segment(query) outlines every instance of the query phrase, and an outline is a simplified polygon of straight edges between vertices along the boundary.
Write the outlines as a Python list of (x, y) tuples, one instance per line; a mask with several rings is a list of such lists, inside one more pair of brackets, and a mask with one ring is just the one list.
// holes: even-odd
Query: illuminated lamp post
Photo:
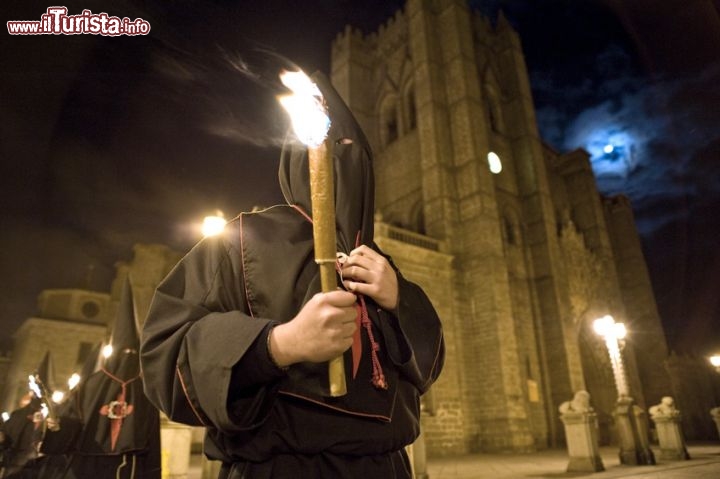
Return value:
[(709, 361), (714, 368), (715, 368), (716, 372), (720, 373), (720, 354), (715, 354), (715, 355), (708, 357)]
[(613, 414), (616, 423), (620, 447), (619, 457), (622, 464), (637, 465), (650, 465), (655, 464), (654, 454), (649, 446), (647, 419), (643, 410), (639, 406), (635, 405), (630, 393), (622, 356), (622, 349), (627, 332), (624, 323), (617, 323), (612, 316), (606, 315), (594, 321), (593, 326), (596, 333), (604, 339), (609, 355), (618, 396), (617, 402)]
[(215, 212), (215, 214), (204, 217), (203, 222), (201, 229), (204, 237), (214, 236), (221, 233), (224, 229), (226, 225), (227, 221), (224, 216), (224, 214), (219, 210)]
[(629, 390), (623, 364), (621, 352), (620, 343), (627, 336), (627, 331), (623, 323), (616, 323), (612, 316), (607, 315), (594, 321), (593, 326), (596, 333), (602, 337), (605, 341), (609, 354), (613, 371), (614, 379), (619, 398), (625, 397), (629, 397)]

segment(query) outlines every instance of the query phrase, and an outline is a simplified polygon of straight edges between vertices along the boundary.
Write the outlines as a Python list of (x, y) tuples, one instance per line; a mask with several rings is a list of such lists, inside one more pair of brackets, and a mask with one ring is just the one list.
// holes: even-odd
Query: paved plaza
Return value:
[[(720, 442), (693, 444), (687, 447), (692, 459), (685, 461), (659, 461), (655, 466), (628, 466), (619, 464), (618, 449), (613, 447), (601, 447), (601, 454), (605, 471), (593, 473), (566, 473), (568, 458), (566, 451), (556, 449), (530, 454), (519, 455), (513, 454), (480, 454), (440, 459), (433, 459), (428, 462), (429, 479), (475, 479), (570, 478), (607, 479), (612, 478), (669, 479), (720, 479)], [(653, 452), (659, 458), (659, 450), (654, 447)]]
[[(601, 447), (601, 454), (605, 471), (593, 473), (566, 473), (568, 459), (566, 451), (556, 449), (530, 454), (477, 454), (428, 460), (428, 479), (552, 479), (575, 478), (600, 479), (620, 478), (627, 479), (720, 479), (720, 442), (689, 444), (688, 449), (691, 459), (686, 461), (659, 461), (655, 466), (628, 466), (619, 464), (618, 449), (613, 447)], [(201, 479), (201, 461), (199, 456), (194, 454), (187, 479)], [(654, 446), (655, 455), (659, 458), (659, 450)]]

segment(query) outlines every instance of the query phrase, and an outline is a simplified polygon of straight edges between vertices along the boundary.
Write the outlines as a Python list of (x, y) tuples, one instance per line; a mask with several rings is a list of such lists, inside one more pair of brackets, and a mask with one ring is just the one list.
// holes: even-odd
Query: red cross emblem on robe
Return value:
[(122, 426), (124, 418), (132, 414), (134, 407), (125, 401), (124, 393), (120, 393), (116, 400), (108, 402), (110, 403), (102, 406), (99, 412), (102, 416), (107, 416), (110, 421), (111, 441), (111, 450), (114, 451)]

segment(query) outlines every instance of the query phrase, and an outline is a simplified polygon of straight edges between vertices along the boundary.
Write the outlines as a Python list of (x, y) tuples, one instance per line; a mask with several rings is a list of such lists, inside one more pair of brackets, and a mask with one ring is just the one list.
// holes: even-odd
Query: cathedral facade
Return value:
[(632, 397), (645, 409), (670, 393), (668, 376), (662, 365), (668, 353), (630, 205), (625, 197), (604, 198), (599, 194), (587, 152), (578, 150), (561, 154), (544, 143), (538, 132), (529, 81), (519, 37), (501, 14), (495, 24), (470, 10), (463, 0), (411, 0), (375, 33), (365, 34), (349, 26), (332, 44), (331, 79), (363, 127), (375, 152), (377, 242), (397, 263), (405, 275), (425, 288), (443, 320), (447, 350), (446, 370), (423, 402), (423, 431), (429, 456), (496, 450), (525, 451), (561, 444), (564, 438), (557, 407), (580, 390), (589, 390), (600, 420), (601, 440), (611, 440), (611, 413), (617, 397), (606, 343), (592, 331), (592, 322), (607, 314), (626, 325), (629, 335), (622, 351)]

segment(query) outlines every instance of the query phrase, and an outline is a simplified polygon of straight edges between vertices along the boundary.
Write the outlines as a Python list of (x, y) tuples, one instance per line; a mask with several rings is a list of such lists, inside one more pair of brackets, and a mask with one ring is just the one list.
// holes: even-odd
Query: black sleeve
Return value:
[(74, 449), (78, 438), (82, 429), (82, 423), (79, 418), (70, 416), (60, 416), (60, 429), (55, 431), (48, 429), (45, 431), (40, 450), (44, 454), (64, 454), (71, 453)]
[(375, 246), (376, 250), (385, 256), (397, 273), (398, 287), (398, 306), (392, 311), (378, 310), (381, 320), (379, 325), (387, 346), (390, 358), (404, 376), (409, 380), (423, 393), (432, 385), (439, 375), (444, 364), (445, 352), (444, 338), (441, 321), (428, 297), (420, 287), (404, 278), (390, 258)]
[(390, 358), (404, 376), (409, 379), (423, 394), (432, 385), (439, 375), (444, 364), (444, 341), (441, 323), (430, 301), (420, 287), (406, 280), (398, 272), (399, 300), (398, 306), (393, 312), (378, 311), (381, 319), (380, 327), (386, 342)]
[[(193, 425), (203, 425), (226, 431), (238, 431), (251, 427), (260, 420), (251, 413), (268, 410), (257, 405), (273, 400), (273, 374), (262, 375), (266, 369), (262, 360), (265, 343), (261, 338), (271, 321), (249, 316), (245, 297), (240, 256), (225, 239), (225, 234), (202, 241), (186, 255), (157, 288), (142, 332), (141, 359), (145, 391), (149, 399), (172, 420)], [(232, 228), (226, 228), (226, 235), (232, 234)]]

